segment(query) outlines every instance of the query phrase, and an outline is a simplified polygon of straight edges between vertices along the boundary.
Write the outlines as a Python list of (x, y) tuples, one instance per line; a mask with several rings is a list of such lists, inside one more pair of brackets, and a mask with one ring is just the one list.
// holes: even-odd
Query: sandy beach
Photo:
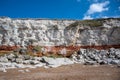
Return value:
[(114, 65), (85, 65), (77, 64), (73, 64), (71, 65), (62, 66), (55, 68), (50, 68), (46, 69), (41, 67), (42, 68), (36, 68), (30, 69), (32, 68), (16, 69), (10, 69), (6, 71), (8, 72), (0, 72), (0, 80), (120, 80), (120, 68)]

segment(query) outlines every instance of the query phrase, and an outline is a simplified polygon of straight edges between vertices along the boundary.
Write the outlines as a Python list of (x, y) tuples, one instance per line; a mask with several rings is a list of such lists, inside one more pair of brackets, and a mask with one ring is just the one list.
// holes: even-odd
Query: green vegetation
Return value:
[(4, 53), (0, 53), (0, 56), (4, 56), (6, 54)]
[(63, 56), (58, 54), (50, 54), (48, 55), (47, 56), (47, 57), (54, 58), (63, 58)]
[(36, 47), (32, 48), (38, 52), (42, 52), (41, 51), (42, 46), (34, 46)]
[(102, 26), (102, 21), (98, 20), (83, 20), (85, 21), (81, 21), (80, 24), (85, 25), (92, 27), (97, 27)]
[(80, 21), (78, 21), (74, 22), (74, 23), (69, 25), (69, 27), (73, 27), (78, 26)]
[(93, 20), (89, 20), (77, 21), (72, 24), (69, 25), (69, 27), (74, 27), (80, 25), (93, 27), (98, 27), (103, 25), (104, 19), (97, 19)]
[(12, 53), (14, 51), (0, 51), (0, 56), (4, 56), (6, 54)]

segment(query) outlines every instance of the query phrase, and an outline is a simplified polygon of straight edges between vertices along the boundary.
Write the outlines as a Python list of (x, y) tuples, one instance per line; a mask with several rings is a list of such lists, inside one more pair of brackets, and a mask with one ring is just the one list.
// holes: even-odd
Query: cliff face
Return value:
[(120, 45), (120, 18), (103, 19), (91, 20), (78, 21), (76, 20), (52, 20), (34, 19), (14, 19), (3, 17), (5, 18), (0, 18), (0, 46), (4, 45), (9, 46), (13, 46), (15, 45), (22, 46), (24, 47), (33, 44), (31, 45), (49, 46), (59, 46), (64, 45), (68, 46), (70, 45), (85, 46), (96, 45), (94, 46), (109, 45)]

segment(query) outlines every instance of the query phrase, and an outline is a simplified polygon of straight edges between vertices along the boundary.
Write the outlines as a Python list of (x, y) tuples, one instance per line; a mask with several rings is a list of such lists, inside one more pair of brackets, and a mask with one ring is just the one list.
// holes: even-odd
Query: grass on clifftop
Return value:
[(93, 27), (98, 27), (103, 25), (103, 21), (101, 20), (85, 20), (81, 21), (77, 21), (70, 25), (68, 26), (73, 27), (80, 25)]
[(95, 20), (86, 20), (79, 22), (84, 25), (86, 25), (92, 27), (98, 27), (103, 25), (102, 22), (103, 21)]

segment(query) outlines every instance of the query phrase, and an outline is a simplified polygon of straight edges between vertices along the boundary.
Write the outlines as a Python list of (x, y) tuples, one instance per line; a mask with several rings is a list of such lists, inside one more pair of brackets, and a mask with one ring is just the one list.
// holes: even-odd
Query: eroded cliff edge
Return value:
[(0, 20), (0, 49), (3, 50), (5, 49), (5, 46), (10, 46), (8, 47), (15, 46), (20, 46), (25, 47), (31, 45), (37, 46), (35, 45), (44, 46), (71, 46), (71, 45), (75, 46), (79, 46), (83, 47), (88, 46), (90, 47), (101, 46), (120, 47), (120, 18), (112, 18), (104, 19), (86, 20), (82, 20), (84, 21), (78, 20), (58, 20), (40, 19), (12, 19), (8, 17), (1, 17)]

